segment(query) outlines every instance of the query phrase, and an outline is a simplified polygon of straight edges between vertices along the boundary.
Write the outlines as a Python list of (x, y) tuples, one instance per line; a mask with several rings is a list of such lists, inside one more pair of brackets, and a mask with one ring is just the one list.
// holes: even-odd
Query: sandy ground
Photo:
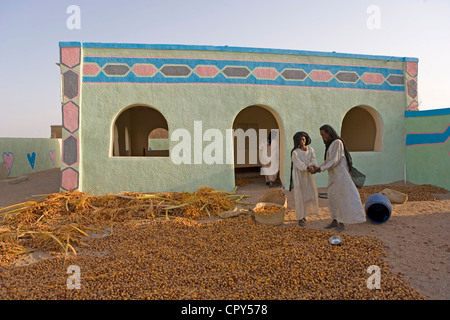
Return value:
[[(386, 246), (387, 260), (390, 270), (401, 275), (414, 288), (428, 299), (433, 300), (450, 300), (450, 275), (449, 262), (450, 252), (449, 241), (450, 219), (450, 192), (438, 195), (440, 201), (413, 201), (402, 204), (393, 204), (391, 216), (388, 221), (382, 224), (375, 224), (369, 221), (360, 224), (346, 225), (343, 234), (369, 236), (375, 236), (384, 242)], [(319, 215), (307, 218), (306, 228), (321, 229), (330, 222), (329, 212), (327, 207), (328, 203), (326, 199), (319, 198)], [(239, 187), (236, 193), (250, 195), (245, 201), (257, 204), (259, 195), (268, 188), (262, 178), (255, 183)], [(287, 191), (288, 205), (288, 213), (285, 219), (286, 224), (297, 223), (294, 206), (294, 193)], [(326, 193), (326, 188), (319, 188), (318, 193)], [(391, 185), (406, 185), (401, 182), (396, 182)]]
[(49, 170), (38, 172), (24, 176), (27, 180), (15, 183), (15, 181), (20, 181), (19, 177), (17, 177), (0, 180), (0, 208), (23, 202), (32, 196), (59, 192), (60, 180), (60, 168), (55, 168)]
[[(403, 204), (392, 204), (392, 214), (389, 220), (382, 224), (374, 224), (368, 221), (364, 223), (355, 225), (347, 225), (343, 233), (351, 235), (374, 236), (383, 241), (386, 245), (387, 261), (391, 271), (400, 275), (427, 299), (434, 300), (450, 300), (449, 279), (449, 257), (450, 253), (448, 231), (450, 227), (450, 192), (439, 196), (442, 200), (436, 201), (410, 201)], [(50, 193), (59, 191), (59, 168), (27, 175), (27, 179), (16, 184), (11, 184), (4, 180), (0, 180), (0, 208), (25, 201), (31, 196)], [(249, 203), (256, 203), (260, 194), (268, 188), (262, 179), (254, 179), (254, 183), (238, 188), (236, 193), (250, 195), (245, 201)], [(306, 228), (321, 229), (330, 222), (326, 199), (319, 199), (320, 211), (318, 216), (308, 218)], [(285, 219), (285, 224), (297, 224), (294, 208), (293, 192), (286, 192), (288, 199), (288, 212)], [(28, 257), (29, 262), (46, 257), (38, 255), (34, 257)], [(326, 192), (326, 188), (320, 188), (318, 192)]]

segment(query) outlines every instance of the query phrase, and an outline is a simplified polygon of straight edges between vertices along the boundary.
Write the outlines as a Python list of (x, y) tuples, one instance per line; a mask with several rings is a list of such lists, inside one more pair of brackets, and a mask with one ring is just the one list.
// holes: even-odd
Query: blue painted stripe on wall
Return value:
[(405, 113), (405, 117), (414, 117), (433, 116), (446, 115), (450, 115), (450, 108), (443, 108), (441, 109), (424, 110), (418, 111), (406, 111)]
[[(342, 58), (363, 59), (376, 60), (403, 61), (418, 62), (418, 58), (408, 57), (401, 57), (377, 55), (354, 54), (348, 53), (325, 52), (315, 51), (296, 50), (284, 49), (258, 48), (246, 47), (213, 46), (199, 45), (160, 44), (113, 43), (101, 43), (87, 42), (81, 44), (82, 47), (89, 48), (112, 48), (135, 49), (185, 50), (204, 51), (244, 52), (255, 53), (287, 54), (288, 55), (298, 55), (317, 56)], [(60, 42), (60, 47), (68, 46), (66, 42)]]
[(82, 47), (82, 43), (80, 42), (60, 42), (59, 45), (61, 48), (66, 47)]
[[(158, 72), (152, 77), (138, 77), (133, 72), (129, 72), (126, 76), (109, 76), (101, 72), (95, 76), (83, 76), (83, 82), (88, 83), (97, 83), (101, 82), (112, 83), (121, 83), (125, 82), (138, 83), (172, 83), (229, 84), (227, 83), (241, 84), (292, 86), (325, 87), (336, 88), (379, 90), (395, 91), (404, 92), (404, 85), (392, 85), (385, 81), (380, 85), (376, 84), (366, 84), (360, 79), (354, 83), (339, 82), (338, 80), (333, 78), (329, 82), (319, 81), (314, 81), (309, 77), (302, 81), (292, 80), (286, 80), (279, 75), (276, 79), (272, 80), (257, 79), (254, 75), (250, 74), (247, 78), (228, 78), (220, 73), (212, 78), (202, 78), (192, 72), (188, 77), (167, 77)], [(159, 69), (165, 65), (186, 65), (192, 69), (199, 65), (214, 65), (220, 70), (228, 66), (242, 66), (246, 67), (251, 71), (258, 67), (274, 68), (280, 73), (286, 69), (302, 69), (308, 74), (313, 70), (328, 70), (335, 76), (339, 71), (354, 72), (360, 77), (366, 72), (373, 73), (378, 73), (382, 75), (386, 78), (391, 74), (398, 75), (403, 75), (403, 69), (395, 69), (375, 67), (311, 64), (276, 62), (252, 61), (197, 59), (163, 58), (139, 58), (117, 57), (84, 57), (84, 63), (97, 63), (102, 69), (107, 63), (124, 64), (131, 68), (136, 64), (152, 64)]]
[(407, 134), (406, 139), (406, 145), (409, 146), (416, 145), (437, 144), (441, 144), (446, 142), (450, 137), (450, 124), (444, 132), (422, 133), (411, 133)]
[(192, 69), (199, 65), (214, 65), (220, 69), (221, 69), (227, 66), (244, 66), (248, 67), (252, 70), (257, 67), (271, 67), (276, 69), (280, 72), (287, 68), (303, 69), (308, 73), (313, 70), (329, 70), (334, 74), (340, 71), (356, 71), (360, 77), (364, 72), (377, 73), (381, 73), (385, 78), (390, 74), (403, 75), (403, 69), (398, 69), (375, 67), (356, 66), (336, 65), (314, 64), (293, 63), (285, 62), (276, 62), (233, 60), (190, 59), (174, 58), (139, 58), (117, 57), (84, 57), (84, 62), (89, 63), (96, 63), (101, 67), (108, 63), (119, 63), (126, 64), (131, 68), (135, 64), (145, 63), (146, 64), (153, 64), (158, 68), (162, 67), (164, 64), (187, 65)]

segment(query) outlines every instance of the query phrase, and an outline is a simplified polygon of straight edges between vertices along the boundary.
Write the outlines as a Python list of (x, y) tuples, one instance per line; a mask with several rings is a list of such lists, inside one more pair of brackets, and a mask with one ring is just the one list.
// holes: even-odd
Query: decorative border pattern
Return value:
[(418, 91), (417, 87), (418, 69), (418, 63), (409, 61), (406, 64), (406, 73), (405, 71), (406, 79), (406, 87), (408, 111), (413, 111), (418, 110), (419, 105), (418, 102)]
[(83, 82), (103, 84), (119, 83), (156, 84), (222, 84), (279, 86), (311, 87), (373, 90), (405, 92), (404, 69), (343, 65), (336, 65), (267, 61), (239, 60), (221, 60), (201, 58), (134, 57), (94, 56), (84, 56), (83, 73)]
[(79, 129), (81, 78), (80, 74), (81, 70), (81, 47), (60, 47), (60, 54), (62, 81), (62, 121), (63, 131), (61, 161), (61, 189), (66, 191), (79, 189), (79, 171), (78, 167), (79, 161)]
[(406, 146), (428, 145), (445, 144), (450, 138), (450, 123), (445, 130), (438, 132), (420, 132), (408, 133), (406, 137)]

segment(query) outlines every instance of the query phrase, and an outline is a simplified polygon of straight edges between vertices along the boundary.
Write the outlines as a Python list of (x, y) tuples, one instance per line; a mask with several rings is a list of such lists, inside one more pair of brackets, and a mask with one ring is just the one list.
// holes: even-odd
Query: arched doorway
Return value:
[[(264, 176), (261, 175), (261, 168), (264, 162), (260, 158), (259, 148), (261, 143), (268, 138), (269, 133), (273, 130), (279, 136), (274, 138), (278, 143), (279, 150), (277, 167), (278, 169), (277, 178), (274, 184), (276, 186), (281, 184), (284, 171), (284, 157), (283, 153), (284, 147), (284, 131), (279, 117), (273, 109), (263, 105), (251, 105), (241, 110), (235, 117), (232, 128), (234, 135), (233, 141), (234, 155), (234, 164), (235, 182), (237, 186), (239, 181), (251, 179), (252, 183), (265, 183)], [(239, 140), (239, 132), (244, 134), (245, 139)]]
[(349, 110), (343, 118), (341, 129), (341, 138), (345, 141), (349, 151), (353, 152), (382, 151), (382, 145), (383, 127), (381, 119), (377, 111), (371, 107), (365, 106), (356, 106)]
[(112, 156), (147, 157), (149, 156), (164, 157), (169, 157), (168, 134), (168, 125), (164, 116), (157, 110), (148, 106), (137, 105), (128, 107), (122, 110), (113, 122), (112, 146)]

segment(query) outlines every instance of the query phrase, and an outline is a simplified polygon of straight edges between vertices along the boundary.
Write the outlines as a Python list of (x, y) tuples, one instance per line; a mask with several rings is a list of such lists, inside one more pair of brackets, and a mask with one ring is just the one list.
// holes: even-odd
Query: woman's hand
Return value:
[(310, 174), (315, 174), (319, 172), (321, 172), (320, 168), (313, 165), (314, 166), (310, 166), (307, 168), (308, 172), (312, 173)]

